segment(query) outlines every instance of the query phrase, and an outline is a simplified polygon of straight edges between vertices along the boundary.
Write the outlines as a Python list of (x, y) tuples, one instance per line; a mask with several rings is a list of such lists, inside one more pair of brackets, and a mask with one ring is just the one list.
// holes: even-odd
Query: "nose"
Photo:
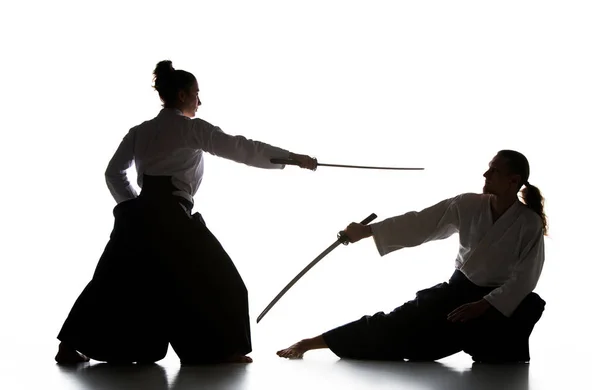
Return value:
[(199, 98), (197, 98), (197, 101), (199, 107), (201, 104), (201, 102)]

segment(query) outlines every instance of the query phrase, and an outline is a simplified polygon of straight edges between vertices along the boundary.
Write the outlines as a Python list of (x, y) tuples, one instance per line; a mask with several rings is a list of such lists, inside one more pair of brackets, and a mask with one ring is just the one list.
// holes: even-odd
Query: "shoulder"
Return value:
[(149, 121), (146, 121), (139, 124), (133, 126), (129, 128), (129, 130), (125, 133), (124, 138), (125, 139), (133, 139), (137, 133), (147, 127), (147, 122)]
[(142, 131), (150, 127), (156, 122), (157, 118), (156, 117), (154, 118), (145, 120), (133, 126), (129, 129), (128, 133), (132, 134), (137, 132)]
[(206, 120), (201, 118), (191, 118), (183, 117), (188, 123), (191, 126), (196, 128), (213, 129), (217, 129), (219, 128)]
[(478, 201), (487, 200), (489, 197), (489, 195), (479, 193), (469, 192), (465, 192), (467, 193), (462, 193), (456, 196), (455, 198), (462, 201)]
[(543, 225), (541, 217), (537, 213), (532, 210), (526, 205), (519, 200), (520, 218), (522, 223), (528, 231), (535, 235), (542, 234), (543, 229)]
[(191, 134), (203, 133), (208, 134), (223, 133), (220, 127), (214, 125), (208, 121), (204, 119), (200, 118), (185, 118), (187, 125), (185, 126)]
[(489, 202), (489, 195), (471, 192), (467, 192), (465, 193), (461, 193), (450, 199), (457, 205), (463, 207), (470, 207), (477, 206), (485, 202)]
[(438, 202), (434, 205), (429, 207), (436, 208), (443, 208), (449, 210), (454, 210), (460, 214), (466, 210), (474, 209), (475, 207), (479, 208), (485, 199), (481, 194), (471, 193), (460, 193), (460, 194), (449, 197), (442, 200)]

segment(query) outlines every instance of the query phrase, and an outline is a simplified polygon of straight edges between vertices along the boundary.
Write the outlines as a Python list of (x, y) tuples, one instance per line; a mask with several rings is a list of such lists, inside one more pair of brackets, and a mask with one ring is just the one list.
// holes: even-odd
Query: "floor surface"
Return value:
[(65, 390), (106, 389), (184, 390), (199, 389), (270, 389), (275, 388), (298, 389), (444, 389), (448, 390), (495, 389), (556, 389), (577, 388), (598, 389), (600, 383), (593, 374), (598, 362), (593, 357), (576, 359), (572, 356), (553, 356), (551, 352), (538, 354), (529, 364), (505, 365), (473, 364), (468, 355), (460, 353), (434, 363), (390, 363), (341, 360), (327, 350), (313, 351), (300, 360), (285, 360), (275, 355), (274, 351), (259, 350), (250, 354), (254, 359), (254, 363), (196, 367), (181, 367), (171, 348), (165, 359), (152, 366), (113, 366), (93, 361), (75, 368), (62, 368), (53, 361), (55, 344), (48, 342), (34, 353), (33, 348), (21, 347), (16, 342), (7, 344), (10, 349), (4, 351), (0, 368), (3, 389), (61, 389)]

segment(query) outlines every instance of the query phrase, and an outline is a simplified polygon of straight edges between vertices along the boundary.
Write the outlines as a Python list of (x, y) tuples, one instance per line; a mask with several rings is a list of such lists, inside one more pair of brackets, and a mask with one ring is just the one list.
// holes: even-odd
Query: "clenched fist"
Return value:
[(370, 237), (372, 233), (370, 226), (357, 223), (351, 223), (344, 231), (350, 243), (353, 243), (365, 238)]
[(316, 170), (317, 166), (318, 163), (316, 158), (313, 158), (307, 155), (296, 154), (291, 152), (289, 158), (298, 162), (300, 167), (305, 169)]

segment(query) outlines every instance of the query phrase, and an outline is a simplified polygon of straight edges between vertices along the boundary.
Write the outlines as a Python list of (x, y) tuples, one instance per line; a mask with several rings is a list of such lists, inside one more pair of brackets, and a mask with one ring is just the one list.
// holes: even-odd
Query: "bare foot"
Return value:
[(306, 352), (310, 349), (307, 340), (302, 340), (285, 349), (278, 351), (277, 355), (284, 358), (293, 359), (302, 359), (305, 352)]
[(73, 349), (69, 348), (62, 343), (60, 343), (58, 352), (55, 358), (56, 362), (60, 364), (69, 365), (73, 365), (81, 363), (89, 362), (90, 359), (86, 356), (80, 353)]
[(232, 363), (251, 363), (254, 361), (250, 357), (242, 355), (235, 355), (228, 359), (227, 362)]

